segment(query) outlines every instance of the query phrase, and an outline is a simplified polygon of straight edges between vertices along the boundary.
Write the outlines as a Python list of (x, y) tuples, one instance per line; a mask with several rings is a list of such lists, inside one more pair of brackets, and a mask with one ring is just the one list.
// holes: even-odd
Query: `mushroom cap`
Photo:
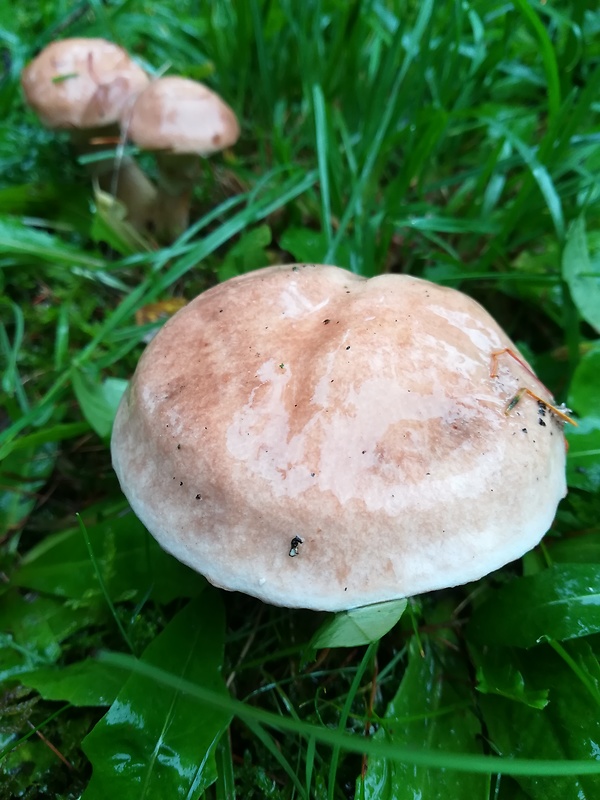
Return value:
[(113, 124), (119, 121), (129, 99), (148, 85), (149, 77), (130, 57), (124, 49), (113, 43), (99, 38), (70, 38), (51, 43), (23, 70), (21, 80), (26, 100), (47, 127), (55, 129), (78, 129), (98, 127)]
[(230, 280), (205, 292), (172, 317), (145, 350), (117, 413), (112, 440), (113, 465), (132, 508), (163, 547), (221, 588), (241, 591), (277, 605), (325, 610), (341, 610), (460, 584), (479, 578), (520, 556), (537, 544), (552, 522), (558, 502), (565, 494), (565, 443), (561, 420), (527, 393), (508, 411), (507, 406), (524, 386), (551, 403), (550, 394), (515, 357), (516, 347), (480, 304), (460, 292), (405, 275), (387, 275), (366, 279), (332, 266), (292, 265), (262, 269)]
[(233, 145), (238, 139), (240, 132), (238, 121), (232, 109), (215, 93), (199, 82), (176, 76), (168, 76), (153, 81), (139, 96), (123, 120), (128, 138), (142, 149), (163, 151), (179, 154), (209, 155)]

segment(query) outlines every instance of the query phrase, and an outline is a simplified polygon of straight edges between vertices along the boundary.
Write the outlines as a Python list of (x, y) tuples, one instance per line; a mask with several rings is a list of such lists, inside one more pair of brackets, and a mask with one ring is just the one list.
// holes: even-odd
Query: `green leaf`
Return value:
[[(546, 540), (547, 554), (552, 563), (565, 563), (600, 564), (600, 531), (593, 530), (589, 532), (563, 538)], [(544, 563), (540, 553), (539, 565)]]
[[(108, 712), (84, 740), (83, 749), (94, 767), (91, 781), (83, 796), (84, 800), (104, 800), (108, 797), (117, 797), (121, 800), (154, 800), (196, 798), (216, 779), (215, 748), (230, 719), (229, 713), (212, 708), (174, 688), (159, 687), (149, 679), (133, 673), (127, 680)], [(220, 675), (224, 645), (224, 613), (219, 593), (208, 589), (201, 597), (187, 605), (169, 624), (144, 652), (141, 661), (167, 670), (172, 674), (223, 694), (227, 692)]]
[(563, 276), (569, 287), (574, 302), (582, 318), (600, 332), (600, 260), (591, 260), (589, 251), (584, 218), (581, 216), (570, 226), (563, 254), (562, 267)]
[[(599, 758), (596, 743), (600, 741), (600, 717), (599, 710), (585, 685), (564, 660), (545, 646), (523, 653), (522, 665), (527, 683), (541, 691), (546, 687), (549, 691), (549, 703), (542, 711), (498, 696), (481, 696), (479, 703), (491, 742), (498, 753), (510, 759), (531, 757), (534, 753), (536, 758), (570, 760), (584, 758)], [(522, 776), (515, 778), (532, 800), (596, 800), (600, 795), (600, 776), (567, 777)], [(591, 660), (597, 661), (585, 641), (568, 642), (568, 652), (580, 668)]]
[(568, 425), (567, 435), (569, 446), (567, 464), (567, 478), (570, 486), (594, 492), (600, 488), (600, 348), (595, 346), (583, 356), (574, 373), (569, 392), (568, 403), (582, 417), (577, 428)]
[(0, 530), (5, 534), (10, 533), (28, 517), (38, 501), (37, 493), (43, 488), (54, 467), (57, 455), (57, 448), (55, 442), (48, 442), (40, 446), (30, 445), (21, 450), (10, 453), (1, 463), (0, 472)]
[(75, 706), (110, 706), (114, 701), (124, 682), (125, 677), (123, 671), (91, 659), (87, 659), (67, 666), (40, 668), (18, 676), (21, 684), (34, 688), (45, 700), (60, 701), (67, 701)]
[[(327, 234), (307, 228), (289, 227), (279, 236), (279, 245), (281, 249), (289, 252), (298, 263), (322, 263), (329, 249)], [(336, 248), (336, 265), (348, 267), (352, 264), (350, 248), (347, 243), (341, 242)]]
[[(166, 603), (177, 597), (191, 597), (199, 593), (205, 585), (204, 579), (163, 551), (133, 513), (120, 517), (105, 520), (87, 529), (94, 556), (113, 602), (123, 599), (139, 599), (149, 594), (160, 602)], [(49, 536), (29, 552), (12, 578), (13, 584), (86, 603), (95, 603), (102, 593), (82, 535), (78, 527)]]
[[(464, 663), (449, 649), (426, 639), (423, 643), (425, 649), (423, 655), (413, 637), (409, 650), (409, 663), (399, 688), (374, 739), (401, 746), (425, 747), (433, 751), (439, 750), (458, 753), (481, 753), (480, 725), (472, 709), (469, 686), (470, 680)], [(486, 800), (489, 796), (488, 780), (481, 775), (413, 766), (376, 757), (369, 759), (363, 794), (359, 779), (356, 796), (371, 800), (405, 800), (444, 798), (455, 800)]]
[(83, 627), (97, 622), (100, 615), (97, 609), (79, 608), (69, 607), (66, 603), (40, 596), (23, 597), (17, 590), (11, 589), (0, 598), (0, 682), (18, 679), (21, 674), (54, 663), (62, 654), (61, 643), (69, 636)]
[(579, 427), (565, 426), (570, 429), (566, 432), (569, 448), (567, 458), (567, 479), (569, 486), (592, 492), (600, 490), (600, 418), (590, 417), (579, 421)]
[(74, 391), (84, 416), (90, 425), (101, 438), (107, 438), (110, 434), (120, 400), (127, 386), (127, 381), (115, 378), (107, 378), (101, 383), (96, 375), (92, 375), (74, 369), (72, 373), (72, 382)]
[(272, 236), (270, 226), (263, 224), (243, 234), (237, 242), (229, 249), (218, 270), (218, 280), (222, 282), (230, 278), (264, 266), (268, 264), (268, 256), (266, 249), (271, 242)]
[(531, 647), (547, 636), (559, 640), (571, 639), (600, 632), (600, 564), (565, 564), (555, 566), (529, 577), (519, 578), (491, 594), (488, 600), (474, 612), (468, 627), (468, 637), (477, 643), (495, 645), (513, 645), (519, 647)]
[(29, 652), (24, 652), (19, 648), (15, 648), (10, 641), (10, 637), (0, 634), (0, 684), (6, 681), (11, 681), (17, 679), (19, 675), (32, 669), (38, 666), (40, 662), (40, 658)]
[(522, 672), (519, 668), (519, 655), (516, 651), (503, 648), (485, 647), (480, 650), (472, 648), (471, 654), (477, 669), (477, 690), (483, 694), (496, 694), (538, 709), (544, 708), (548, 702), (548, 690), (544, 689), (537, 690), (527, 686)]
[(309, 647), (315, 649), (341, 647), (352, 647), (364, 645), (377, 641), (394, 627), (405, 611), (407, 603), (407, 599), (400, 599), (366, 606), (339, 613), (327, 621), (315, 632)]
[(26, 598), (17, 590), (10, 590), (0, 600), (0, 631), (10, 634), (12, 641), (22, 650), (26, 650), (35, 658), (46, 663), (55, 661), (61, 654), (61, 643), (69, 636), (83, 627), (98, 622), (103, 615), (98, 610), (85, 607), (76, 608), (62, 601), (50, 597), (36, 596)]
[(581, 417), (594, 417), (600, 421), (600, 344), (584, 354), (573, 375), (569, 391), (568, 403)]

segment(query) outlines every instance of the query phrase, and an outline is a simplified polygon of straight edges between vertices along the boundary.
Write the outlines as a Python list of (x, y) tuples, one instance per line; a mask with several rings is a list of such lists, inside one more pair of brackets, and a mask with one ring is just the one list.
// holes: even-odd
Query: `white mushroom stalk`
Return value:
[(118, 412), (112, 438), (113, 465), (132, 508), (165, 549), (221, 587), (248, 593), (273, 604), (336, 611), (394, 599), (472, 581), (523, 555), (541, 540), (566, 492), (564, 422), (568, 420), (504, 332), (479, 304), (460, 292), (408, 276), (388, 275), (367, 279), (331, 266), (294, 265), (262, 269), (233, 279), (202, 294), (171, 318), (145, 351)]

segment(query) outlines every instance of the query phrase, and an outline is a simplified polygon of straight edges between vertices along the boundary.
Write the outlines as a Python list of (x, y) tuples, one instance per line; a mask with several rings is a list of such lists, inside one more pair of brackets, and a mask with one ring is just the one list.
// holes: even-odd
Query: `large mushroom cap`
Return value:
[(124, 120), (127, 136), (140, 148), (180, 154), (195, 154), (205, 156), (229, 147), (237, 141), (240, 131), (236, 116), (229, 106), (215, 93), (199, 82), (176, 76), (169, 76), (152, 81), (150, 85), (137, 99), (132, 109), (128, 111)]
[(132, 60), (124, 49), (104, 39), (84, 38), (72, 38), (54, 42), (44, 49), (24, 70), (21, 77), (22, 85), (27, 101), (46, 126), (57, 129), (90, 128), (113, 124), (119, 120), (128, 101), (149, 83), (148, 75)]
[(226, 282), (202, 294), (168, 321), (143, 355), (116, 417), (112, 443), (114, 468), (133, 509), (165, 549), (221, 587), (245, 592), (274, 604), (328, 610), (344, 609), (459, 584), (478, 578), (523, 554), (538, 542), (552, 522), (559, 499), (565, 495), (565, 446), (561, 422), (550, 409), (527, 394), (506, 410), (521, 388), (527, 387), (551, 403), (549, 394), (514, 356), (515, 346), (480, 305), (460, 292), (408, 276), (386, 275), (367, 280), (332, 266), (298, 265), (263, 269)]

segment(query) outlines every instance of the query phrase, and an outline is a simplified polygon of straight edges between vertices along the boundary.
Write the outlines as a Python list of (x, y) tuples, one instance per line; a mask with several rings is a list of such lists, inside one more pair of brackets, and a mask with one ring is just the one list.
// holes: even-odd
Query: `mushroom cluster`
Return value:
[(140, 148), (156, 153), (159, 167), (159, 185), (158, 190), (131, 158), (123, 157), (118, 162), (112, 157), (91, 162), (90, 172), (104, 190), (115, 194), (125, 205), (129, 220), (139, 232), (152, 232), (169, 241), (188, 227), (191, 190), (199, 172), (199, 156), (206, 156), (233, 145), (239, 136), (239, 126), (234, 113), (216, 94), (200, 83), (175, 76), (152, 80), (124, 49), (104, 39), (71, 38), (54, 42), (44, 49), (23, 71), (21, 80), (26, 101), (48, 128), (70, 131), (73, 143), (80, 153), (95, 152), (107, 142), (127, 138)]
[(387, 275), (366, 279), (332, 266), (292, 265), (260, 269), (207, 290), (169, 320), (145, 351), (118, 411), (112, 438), (113, 465), (132, 508), (165, 549), (221, 587), (244, 592), (276, 605), (327, 610), (347, 609), (469, 582), (497, 569), (535, 546), (552, 523), (558, 502), (565, 495), (565, 411), (557, 407), (505, 333), (479, 304), (460, 292), (409, 276)]

